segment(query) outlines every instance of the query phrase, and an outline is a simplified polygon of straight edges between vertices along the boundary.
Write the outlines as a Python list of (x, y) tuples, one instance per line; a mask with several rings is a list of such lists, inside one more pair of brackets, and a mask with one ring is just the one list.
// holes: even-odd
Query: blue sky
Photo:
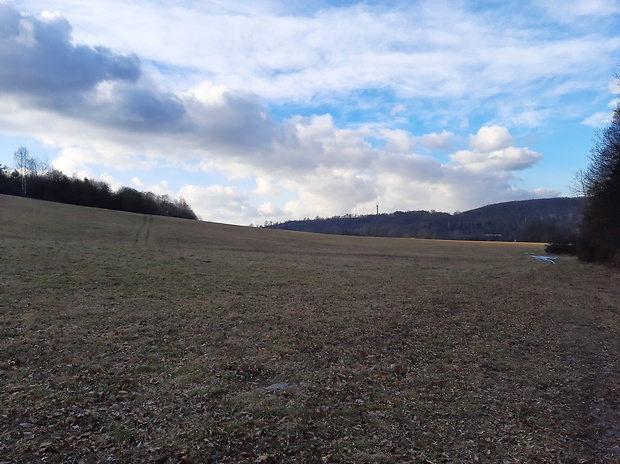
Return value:
[(88, 2), (73, 0), (0, 1), (0, 164), (13, 165), (13, 152), (22, 145), (64, 173), (184, 198), (204, 220), (246, 225), (308, 217), (371, 213), (425, 209), (452, 212), (504, 201), (569, 195), (574, 172), (586, 167), (595, 131), (607, 124), (620, 90), (613, 75), (620, 70), (620, 0), (476, 1), (297, 1), (255, 0)]

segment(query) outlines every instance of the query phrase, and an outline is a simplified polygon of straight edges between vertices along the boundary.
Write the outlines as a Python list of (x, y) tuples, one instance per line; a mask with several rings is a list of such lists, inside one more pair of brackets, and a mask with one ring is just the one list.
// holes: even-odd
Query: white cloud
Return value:
[(451, 155), (451, 159), (460, 165), (474, 172), (493, 171), (507, 171), (522, 170), (530, 167), (534, 164), (542, 159), (542, 155), (526, 148), (507, 147), (497, 150), (486, 152), (462, 150)]
[(262, 168), (281, 175), (293, 172), (310, 172), (322, 168), (336, 168), (363, 169), (370, 165), (376, 154), (365, 139), (368, 134), (365, 129), (341, 129), (335, 126), (332, 115), (327, 114), (308, 118), (300, 117), (294, 117), (283, 124), (278, 132), (279, 136), (273, 142), (271, 151), (258, 157)]
[[(607, 126), (611, 123), (614, 111), (620, 103), (620, 97), (612, 99), (607, 105), (610, 111), (600, 112), (595, 113), (581, 121), (581, 124), (599, 129)], [(611, 93), (615, 95), (620, 94), (620, 80), (615, 80), (608, 83), (608, 88)]]
[(383, 175), (393, 175), (429, 184), (442, 181), (445, 174), (445, 167), (437, 160), (430, 156), (424, 156), (412, 153), (402, 154), (394, 154), (384, 153), (379, 158), (375, 165), (377, 171)]
[(542, 155), (527, 148), (518, 148), (513, 146), (514, 138), (506, 127), (496, 126), (484, 126), (474, 135), (470, 135), (469, 139), (472, 150), (460, 150), (454, 153), (450, 157), (453, 162), (472, 172), (499, 171), (513, 171), (526, 169), (542, 159)]
[(283, 217), (284, 213), (278, 206), (270, 202), (267, 202), (260, 205), (258, 209), (259, 213), (264, 216), (272, 218)]
[(161, 180), (158, 184), (152, 185), (146, 188), (145, 187), (145, 191), (149, 191), (157, 195), (165, 196), (163, 195), (174, 197), (176, 193), (172, 191), (169, 186), (169, 182), (166, 180)]
[(543, 2), (536, 4), (552, 17), (559, 21), (572, 22), (582, 20), (587, 17), (602, 18), (614, 15), (620, 14), (620, 3), (616, 0), (547, 0)]
[(261, 176), (257, 176), (255, 181), (256, 183), (256, 188), (252, 192), (253, 195), (266, 197), (267, 196), (279, 196), (280, 192), (277, 187), (273, 185), (271, 180), (267, 177)]
[(399, 103), (398, 102), (390, 111), (390, 115), (392, 116), (396, 116), (396, 115), (405, 111), (406, 111), (406, 107), (403, 104)]
[(482, 126), (476, 135), (470, 135), (470, 145), (474, 150), (482, 152), (489, 152), (506, 148), (510, 146), (514, 142), (514, 138), (510, 134), (506, 127), (496, 126)]
[(259, 211), (250, 205), (250, 200), (248, 194), (234, 187), (219, 185), (213, 185), (208, 187), (204, 187), (192, 185), (186, 185), (180, 190), (179, 195), (185, 199), (192, 207), (195, 213), (205, 220), (221, 222), (233, 224), (246, 225), (250, 223), (249, 219), (257, 220), (260, 216)]
[(612, 119), (612, 112), (598, 112), (583, 120), (581, 124), (595, 128), (602, 128), (608, 126)]
[(356, 205), (372, 201), (377, 195), (375, 182), (369, 177), (351, 169), (343, 168), (334, 169), (326, 167), (320, 167), (313, 172), (302, 176), (298, 176), (292, 180), (281, 181), (285, 188), (297, 193), (298, 198), (295, 202), (295, 213), (297, 217), (314, 217), (315, 215), (328, 216), (336, 215), (355, 207)]
[(115, 177), (106, 173), (104, 173), (99, 176), (100, 180), (104, 182), (109, 185), (112, 190), (118, 190), (123, 187), (122, 183), (118, 181)]
[(86, 177), (90, 178), (94, 177), (93, 171), (88, 167), (88, 164), (95, 164), (98, 160), (98, 156), (96, 152), (88, 150), (76, 148), (67, 148), (62, 150), (60, 156), (53, 160), (51, 164), (56, 169), (68, 175), (74, 175), (80, 178)]
[(4, 24), (3, 45), (0, 49), (0, 61), (3, 65), (0, 69), (0, 92), (25, 95), (39, 105), (67, 111), (67, 107), (78, 103), (74, 98), (77, 93), (90, 90), (102, 81), (135, 82), (140, 78), (140, 61), (135, 54), (123, 55), (104, 47), (73, 46), (71, 36), (72, 28), (68, 21), (60, 15), (45, 13), (38, 18), (19, 13), (8, 3), (1, 3), (0, 12)]
[(528, 109), (516, 110), (511, 106), (507, 108), (503, 108), (497, 119), (499, 123), (513, 127), (537, 128), (545, 125), (552, 119), (552, 115), (550, 109)]
[(397, 129), (380, 129), (379, 132), (382, 137), (386, 142), (386, 149), (391, 152), (402, 153), (409, 152), (412, 147), (412, 134), (408, 131)]
[[(372, 213), (377, 203), (382, 211), (430, 210), (449, 211), (465, 210), (491, 203), (539, 197), (541, 192), (519, 188), (514, 185), (515, 178), (509, 173), (504, 171), (487, 171), (477, 172), (458, 166), (442, 165), (422, 157), (403, 157), (396, 163), (388, 163), (389, 167), (379, 172), (377, 182), (379, 189), (378, 196), (373, 201), (358, 205), (353, 212), (364, 214)], [(548, 196), (557, 196), (560, 192), (547, 189)]]
[(559, 191), (554, 189), (540, 188), (536, 188), (531, 191), (535, 196), (537, 198), (550, 198), (559, 196), (562, 193)]
[(423, 146), (429, 150), (433, 151), (438, 150), (446, 150), (450, 149), (450, 144), (455, 135), (453, 132), (447, 131), (445, 129), (440, 133), (432, 133), (426, 134), (420, 137), (420, 142)]

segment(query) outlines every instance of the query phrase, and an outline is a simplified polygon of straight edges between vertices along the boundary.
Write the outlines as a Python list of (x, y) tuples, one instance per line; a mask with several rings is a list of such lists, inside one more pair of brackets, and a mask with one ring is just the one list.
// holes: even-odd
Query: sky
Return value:
[(202, 220), (244, 225), (338, 215), (417, 210), (462, 211), (497, 202), (572, 195), (575, 172), (586, 167), (596, 132), (607, 125), (620, 93), (615, 75), (620, 71), (620, 0), (434, 0), (430, 1), (266, 0), (170, 0), (85, 2), (81, 0), (0, 0), (0, 163), (14, 168), (13, 154), (21, 145), (63, 173), (185, 199)]

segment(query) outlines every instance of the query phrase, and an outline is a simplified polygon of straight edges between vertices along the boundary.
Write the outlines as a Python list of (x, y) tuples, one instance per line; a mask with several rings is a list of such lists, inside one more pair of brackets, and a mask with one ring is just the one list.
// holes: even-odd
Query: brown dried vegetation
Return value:
[(526, 252), (542, 253), (542, 245), (428, 241), (327, 236), (229, 226), (76, 207), (0, 196), (0, 463), (43, 462), (395, 463), (490, 462), (610, 463), (619, 460), (620, 422), (620, 281), (616, 273), (562, 256), (555, 265), (530, 259)]

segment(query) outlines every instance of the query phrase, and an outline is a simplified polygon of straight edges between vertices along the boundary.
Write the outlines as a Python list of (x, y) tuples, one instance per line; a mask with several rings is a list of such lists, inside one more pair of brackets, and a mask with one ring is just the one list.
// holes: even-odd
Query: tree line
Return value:
[(141, 192), (128, 187), (123, 187), (115, 191), (105, 182), (85, 178), (69, 177), (57, 170), (52, 169), (47, 161), (31, 157), (27, 148), (21, 147), (14, 153), (15, 169), (0, 165), (0, 194), (12, 195), (55, 202), (145, 214), (165, 216), (197, 220), (198, 217), (184, 199), (175, 200), (166, 195), (158, 195), (151, 192)]

